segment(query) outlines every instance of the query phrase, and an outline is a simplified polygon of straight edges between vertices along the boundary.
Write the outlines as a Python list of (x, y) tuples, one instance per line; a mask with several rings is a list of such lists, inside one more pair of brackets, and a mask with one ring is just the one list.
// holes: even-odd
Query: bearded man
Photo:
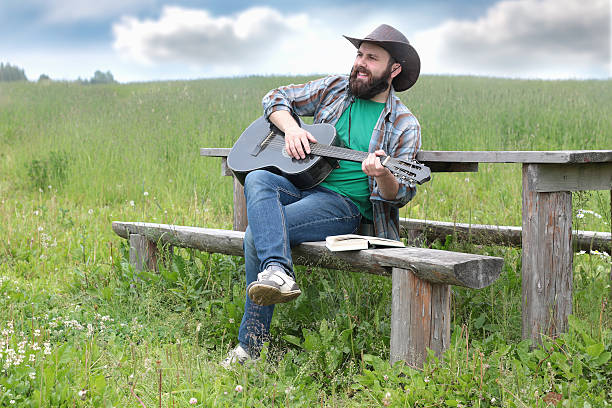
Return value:
[(362, 163), (343, 161), (318, 186), (302, 191), (284, 177), (264, 170), (257, 170), (248, 174), (244, 184), (248, 223), (244, 239), (244, 246), (247, 293), (245, 309), (239, 332), (239, 343), (221, 364), (226, 368), (256, 357), (267, 339), (275, 304), (293, 300), (302, 293), (295, 281), (290, 247), (306, 241), (322, 241), (326, 236), (358, 232), (399, 240), (399, 209), (415, 195), (417, 189), (395, 179), (391, 172), (382, 165), (379, 157), (386, 155), (403, 160), (414, 160), (421, 144), (420, 125), (415, 117), (394, 93), (408, 89), (416, 82), (420, 71), (420, 61), (417, 53), (403, 34), (391, 26), (382, 24), (364, 38), (345, 37), (357, 48), (357, 54), (349, 77), (342, 75), (330, 76), (301, 85), (290, 85), (270, 91), (263, 99), (264, 116), (285, 134), (285, 150), (294, 159), (304, 159), (310, 152), (310, 143), (317, 140), (297, 124), (296, 116), (314, 116), (314, 123), (328, 123), (335, 126), (338, 138), (345, 147), (370, 153)]

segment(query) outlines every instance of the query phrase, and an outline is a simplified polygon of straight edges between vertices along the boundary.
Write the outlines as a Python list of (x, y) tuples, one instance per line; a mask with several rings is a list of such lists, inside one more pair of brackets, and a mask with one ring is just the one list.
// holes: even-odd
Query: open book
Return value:
[(376, 237), (351, 234), (346, 234), (344, 235), (326, 236), (326, 247), (331, 251), (343, 251), (367, 249), (372, 246), (402, 247), (406, 247), (403, 242), (394, 240)]

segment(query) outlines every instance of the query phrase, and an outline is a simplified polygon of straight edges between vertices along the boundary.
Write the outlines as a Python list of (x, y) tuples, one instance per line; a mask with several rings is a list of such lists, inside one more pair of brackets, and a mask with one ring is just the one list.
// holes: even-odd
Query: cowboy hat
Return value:
[(402, 67), (401, 72), (394, 78), (392, 83), (395, 90), (399, 92), (409, 89), (417, 81), (420, 71), (420, 59), (417, 52), (409, 43), (406, 37), (400, 32), (394, 28), (386, 24), (382, 24), (364, 38), (355, 38), (342, 35), (358, 49), (363, 41), (373, 43), (385, 49)]

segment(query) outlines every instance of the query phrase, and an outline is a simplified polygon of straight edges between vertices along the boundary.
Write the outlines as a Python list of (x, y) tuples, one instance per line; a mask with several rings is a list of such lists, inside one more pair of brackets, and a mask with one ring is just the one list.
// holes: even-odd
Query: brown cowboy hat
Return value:
[(409, 43), (406, 37), (398, 30), (386, 24), (382, 24), (364, 38), (354, 38), (343, 35), (348, 40), (358, 49), (363, 41), (373, 43), (385, 49), (402, 67), (401, 73), (394, 78), (392, 83), (395, 90), (400, 92), (408, 89), (414, 85), (418, 78), (420, 71), (420, 59), (417, 52)]

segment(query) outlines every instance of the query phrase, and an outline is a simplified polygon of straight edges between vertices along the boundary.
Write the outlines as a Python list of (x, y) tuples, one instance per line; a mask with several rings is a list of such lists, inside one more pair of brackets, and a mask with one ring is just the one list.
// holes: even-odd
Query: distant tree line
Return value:
[(94, 73), (94, 76), (88, 81), (86, 80), (82, 81), (83, 83), (96, 84), (102, 84), (115, 83), (114, 77), (110, 71), (108, 71), (105, 73), (98, 70)]
[(27, 80), (23, 69), (18, 68), (20, 67), (10, 65), (9, 63), (5, 64), (0, 62), (0, 81), (23, 81)]
[[(23, 69), (8, 63), (0, 63), (0, 82), (13, 81), (27, 81), (27, 78)], [(104, 72), (97, 70), (92, 78), (88, 80), (79, 78), (77, 81), (83, 84), (103, 84), (116, 83), (115, 79), (110, 71)], [(41, 74), (37, 82), (52, 80), (47, 74)]]

